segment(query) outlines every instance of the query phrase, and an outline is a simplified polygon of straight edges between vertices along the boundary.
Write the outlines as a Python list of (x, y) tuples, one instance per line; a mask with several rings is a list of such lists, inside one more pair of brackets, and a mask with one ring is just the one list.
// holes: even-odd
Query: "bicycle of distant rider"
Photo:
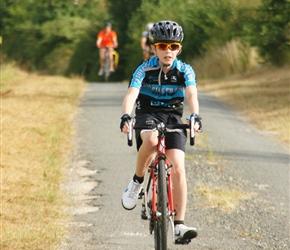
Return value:
[(157, 150), (155, 158), (150, 165), (148, 169), (148, 173), (146, 175), (145, 188), (139, 193), (139, 198), (143, 200), (141, 214), (141, 218), (145, 220), (149, 220), (149, 226), (150, 234), (154, 233), (154, 244), (156, 250), (167, 250), (168, 240), (168, 230), (170, 224), (172, 231), (173, 244), (187, 244), (192, 240), (182, 240), (184, 239), (175, 240), (174, 229), (174, 217), (176, 213), (174, 209), (173, 196), (171, 177), (171, 170), (174, 166), (166, 156), (165, 147), (165, 133), (172, 132), (182, 132), (185, 128), (190, 128), (190, 144), (194, 146), (194, 117), (192, 117), (189, 124), (174, 124), (166, 125), (163, 123), (153, 125), (153, 121), (144, 126), (133, 126), (134, 121), (130, 119), (129, 124), (130, 131), (128, 135), (128, 145), (132, 146), (133, 142), (132, 139), (133, 129), (158, 131), (158, 141)]
[[(110, 65), (110, 61), (108, 49), (107, 49), (105, 54), (104, 65), (104, 80), (107, 82), (109, 78), (110, 74), (111, 76)], [(119, 55), (117, 51), (114, 49), (112, 53), (113, 53), (114, 69), (116, 69), (118, 64), (119, 59)]]

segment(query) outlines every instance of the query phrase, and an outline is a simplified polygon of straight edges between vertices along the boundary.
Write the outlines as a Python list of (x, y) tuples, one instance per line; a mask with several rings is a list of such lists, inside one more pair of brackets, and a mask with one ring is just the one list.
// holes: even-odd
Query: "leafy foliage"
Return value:
[(285, 64), (290, 61), (290, 54), (289, 47), (290, 43), (289, 30), (289, 18), (290, 2), (286, 0), (263, 0), (262, 7), (256, 9), (255, 13), (256, 15), (249, 20), (245, 26), (245, 32), (249, 41), (253, 45), (258, 47), (262, 56), (267, 60), (274, 64), (279, 65)]
[(183, 44), (183, 52), (179, 57), (183, 60), (191, 61), (195, 58), (203, 57), (209, 50), (212, 54), (214, 48), (222, 46), (237, 38), (259, 48), (262, 56), (271, 63), (282, 64), (289, 62), (289, 40), (287, 36), (289, 4), (286, 0), (261, 0), (248, 1), (244, 0), (144, 0), (64, 0), (60, 1), (54, 0), (2, 0), (0, 26), (3, 38), (3, 51), (8, 58), (13, 60), (31, 70), (43, 70), (49, 73), (73, 75), (83, 75), (89, 80), (100, 80), (97, 75), (98, 67), (98, 51), (95, 46), (96, 35), (103, 25), (104, 20), (109, 20), (118, 34), (120, 59), (119, 68), (114, 76), (116, 80), (127, 79), (142, 59), (142, 52), (140, 46), (140, 39), (147, 23), (162, 20), (174, 20), (182, 25), (185, 33), (185, 38)]
[[(82, 0), (64, 0), (60, 1), (52, 0), (36, 0), (20, 1), (2, 0), (3, 13), (0, 24), (2, 28), (3, 44), (3, 52), (11, 59), (13, 59), (24, 66), (29, 69), (45, 70), (51, 73), (63, 74), (67, 71), (68, 67), (80, 41), (86, 37), (92, 28), (99, 29), (102, 27), (103, 21), (107, 18), (108, 14), (105, 10), (107, 9), (106, 1), (102, 0), (94, 0), (90, 1)], [(95, 48), (95, 34), (93, 44), (86, 47), (91, 47), (91, 53)], [(85, 61), (79, 62), (79, 67), (82, 68)], [(80, 70), (71, 73), (79, 74)]]

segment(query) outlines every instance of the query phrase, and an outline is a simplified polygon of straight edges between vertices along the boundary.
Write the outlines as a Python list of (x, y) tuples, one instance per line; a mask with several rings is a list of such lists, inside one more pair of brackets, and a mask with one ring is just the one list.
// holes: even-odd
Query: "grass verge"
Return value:
[(237, 206), (240, 201), (252, 198), (253, 195), (245, 192), (238, 187), (234, 186), (228, 187), (211, 187), (210, 185), (202, 183), (198, 183), (195, 187), (195, 191), (202, 199), (204, 201), (202, 207), (218, 208), (222, 211), (227, 213), (231, 213)]
[[(199, 89), (207, 92), (223, 100), (243, 115), (246, 119), (252, 123), (259, 129), (260, 133), (264, 133), (267, 136), (274, 137), (289, 149), (290, 145), (289, 141), (290, 129), (290, 71), (288, 66), (284, 68), (265, 68), (257, 70), (247, 75), (233, 76), (221, 79), (203, 80), (199, 82)], [(241, 187), (228, 185), (220, 186), (216, 183), (216, 186), (211, 186), (201, 181), (194, 186), (195, 193), (199, 198), (202, 204), (201, 209), (205, 207), (216, 208), (223, 212), (230, 213), (237, 207), (240, 201), (252, 198), (253, 194), (248, 193)], [(202, 157), (203, 161), (206, 161), (206, 165), (215, 173), (219, 172), (219, 166), (224, 161), (213, 152), (211, 148), (207, 148), (207, 154)], [(201, 136), (202, 147), (207, 146), (207, 138)]]
[(199, 89), (211, 93), (211, 94), (220, 98), (240, 112), (263, 133), (276, 138), (282, 142), (285, 146), (289, 148), (290, 132), (290, 67), (278, 68), (273, 68), (267, 67), (256, 71), (246, 75), (233, 76), (220, 80), (201, 80)]
[(64, 233), (64, 221), (68, 219), (67, 215), (63, 212), (64, 198), (60, 186), (62, 181), (68, 153), (71, 148), (71, 139), (73, 135), (72, 124), (77, 105), (84, 89), (84, 82), (80, 79), (69, 79), (61, 77), (42, 76), (34, 74), (29, 74), (10, 65), (2, 65), (1, 88), (1, 196), (1, 249), (53, 249), (52, 246), (58, 244)]

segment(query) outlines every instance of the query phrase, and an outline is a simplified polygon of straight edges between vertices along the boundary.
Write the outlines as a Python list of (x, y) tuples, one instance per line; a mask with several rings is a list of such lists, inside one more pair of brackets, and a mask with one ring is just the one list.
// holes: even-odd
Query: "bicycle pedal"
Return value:
[(186, 245), (190, 243), (191, 241), (191, 239), (186, 239), (180, 238), (182, 239), (176, 239), (175, 242), (176, 245)]
[(151, 236), (153, 233), (154, 229), (154, 225), (153, 218), (151, 218), (149, 225), (149, 229)]
[(145, 193), (144, 192), (143, 188), (142, 188), (138, 195), (138, 199), (142, 199)]
[(145, 205), (146, 204), (142, 203), (141, 214), (141, 219), (145, 220), (149, 219), (148, 218), (146, 211)]
[(141, 219), (146, 220), (148, 220), (148, 215), (147, 217), (146, 212), (142, 211), (141, 212)]

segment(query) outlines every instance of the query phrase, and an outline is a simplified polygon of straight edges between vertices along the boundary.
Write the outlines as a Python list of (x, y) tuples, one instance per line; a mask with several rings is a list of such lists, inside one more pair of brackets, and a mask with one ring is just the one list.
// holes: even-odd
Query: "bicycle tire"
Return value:
[(169, 224), (167, 213), (168, 215), (168, 207), (167, 188), (167, 184), (166, 177), (167, 173), (165, 167), (165, 163), (164, 159), (160, 158), (158, 162), (158, 171), (157, 190), (158, 194), (157, 199), (157, 211), (161, 213), (161, 215), (157, 217), (157, 220), (155, 221), (154, 228), (155, 245), (155, 249), (162, 250), (167, 250), (168, 222)]
[(104, 66), (104, 79), (106, 83), (109, 79), (110, 73), (110, 62), (108, 52), (106, 52)]

